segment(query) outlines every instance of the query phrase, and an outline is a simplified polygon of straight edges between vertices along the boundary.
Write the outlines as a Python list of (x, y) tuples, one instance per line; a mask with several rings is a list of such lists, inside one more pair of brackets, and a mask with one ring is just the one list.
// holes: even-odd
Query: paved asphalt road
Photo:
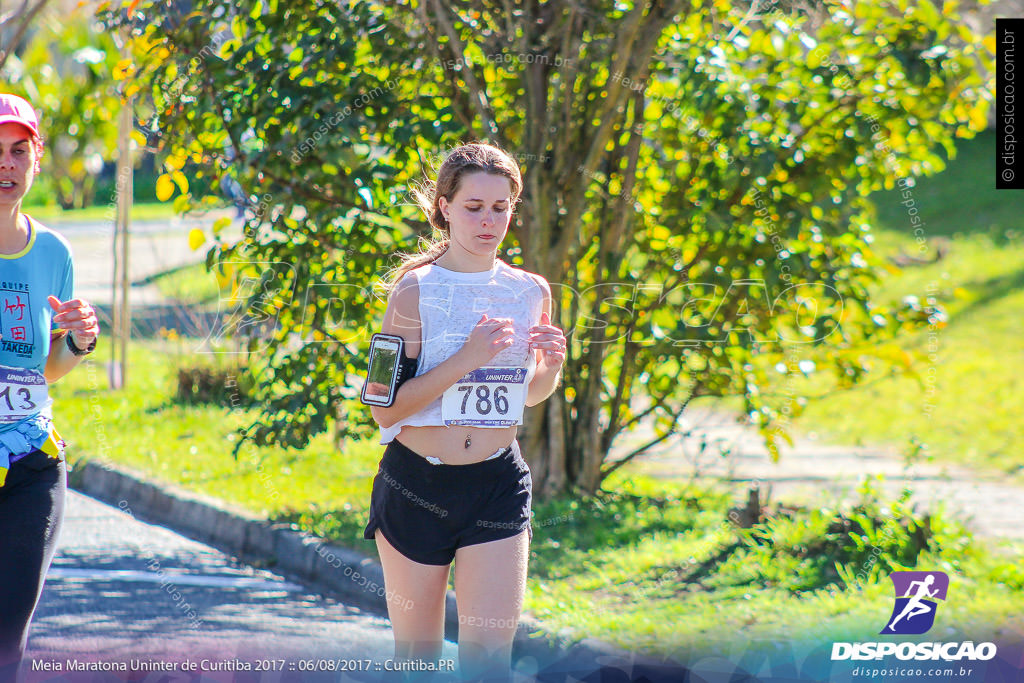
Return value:
[[(269, 571), (253, 569), (212, 548), (183, 537), (167, 529), (136, 520), (128, 513), (74, 492), (69, 492), (67, 514), (59, 546), (32, 628), (26, 662), (30, 681), (65, 680), (40, 671), (31, 672), (33, 659), (38, 669), (43, 662), (110, 661), (180, 662), (183, 656), (199, 663), (204, 657), (212, 663), (285, 659), (286, 672), (310, 660), (371, 659), (381, 664), (393, 653), (393, 642), (388, 619), (320, 596)], [(313, 680), (311, 675), (284, 676), (279, 672), (246, 680)], [(456, 645), (446, 641), (444, 656), (457, 662)], [(335, 673), (325, 677), (331, 680), (365, 680)], [(210, 680), (231, 680), (232, 674), (212, 674)]]

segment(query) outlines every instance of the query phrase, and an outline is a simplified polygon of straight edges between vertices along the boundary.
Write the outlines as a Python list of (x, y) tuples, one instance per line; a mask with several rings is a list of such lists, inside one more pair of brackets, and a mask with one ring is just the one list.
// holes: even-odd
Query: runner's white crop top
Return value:
[[(456, 272), (431, 264), (419, 267), (406, 274), (405, 278), (413, 277), (417, 280), (419, 294), (418, 309), (421, 325), (421, 344), (416, 376), (423, 375), (459, 351), (484, 313), (491, 317), (512, 318), (515, 335), (513, 345), (497, 354), (487, 366), (522, 367), (527, 369), (527, 385), (536, 372), (536, 359), (529, 347), (529, 328), (540, 323), (544, 300), (544, 290), (534, 275), (496, 259), (492, 270), (479, 272)], [(422, 410), (387, 428), (381, 427), (381, 444), (389, 444), (404, 426), (440, 426), (444, 424), (441, 413), (441, 398), (439, 397)]]

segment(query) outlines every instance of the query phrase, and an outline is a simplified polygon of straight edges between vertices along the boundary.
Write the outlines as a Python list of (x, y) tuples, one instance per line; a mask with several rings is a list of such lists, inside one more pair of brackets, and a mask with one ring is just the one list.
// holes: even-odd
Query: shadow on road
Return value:
[(237, 565), (226, 566), (221, 558), (207, 554), (91, 551), (61, 554), (54, 562), (32, 628), (32, 647), (36, 652), (74, 654), (92, 653), (106, 659), (130, 656), (163, 657), (197, 652), (253, 656), (296, 656), (326, 653), (385, 657), (391, 654), (391, 638), (386, 619), (317, 595), (268, 572)]

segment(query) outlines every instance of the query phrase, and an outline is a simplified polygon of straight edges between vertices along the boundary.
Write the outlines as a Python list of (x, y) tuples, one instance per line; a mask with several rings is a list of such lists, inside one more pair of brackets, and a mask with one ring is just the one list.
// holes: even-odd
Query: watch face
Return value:
[(76, 355), (86, 355), (94, 350), (98, 339), (94, 337), (85, 349), (80, 348), (75, 342), (72, 333), (67, 333), (66, 338), (67, 344), (70, 350)]

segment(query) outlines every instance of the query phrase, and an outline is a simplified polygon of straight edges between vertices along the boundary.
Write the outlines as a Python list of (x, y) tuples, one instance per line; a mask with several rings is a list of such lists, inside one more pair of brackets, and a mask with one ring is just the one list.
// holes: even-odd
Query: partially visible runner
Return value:
[(48, 385), (72, 370), (94, 348), (99, 330), (96, 316), (88, 302), (72, 298), (73, 274), (70, 247), (64, 238), (21, 213), (21, 204), (38, 171), (43, 148), (36, 116), (30, 104), (18, 96), (0, 94), (0, 682), (14, 680), (26, 645), (29, 623), (39, 598), (63, 520), (66, 483), (64, 444), (52, 423)]
[(438, 661), (443, 645), (445, 596), (452, 560), (459, 615), (459, 662), (464, 678), (506, 681), (510, 675), (511, 646), (523, 605), (529, 552), (532, 479), (515, 437), (524, 407), (542, 402), (556, 390), (567, 344), (562, 330), (551, 324), (551, 289), (543, 277), (506, 264), (496, 257), (523, 187), (519, 167), (507, 153), (488, 144), (466, 144), (451, 151), (440, 168), (435, 186), (418, 194), (431, 224), (444, 237), (410, 258), (395, 272), (381, 332), (404, 338), (407, 357), (419, 359), (415, 375), (402, 384), (392, 406), (371, 408), (387, 446), (374, 479), (370, 515), (363, 537), (376, 540), (384, 571), (389, 611), (396, 643), (396, 659)]

